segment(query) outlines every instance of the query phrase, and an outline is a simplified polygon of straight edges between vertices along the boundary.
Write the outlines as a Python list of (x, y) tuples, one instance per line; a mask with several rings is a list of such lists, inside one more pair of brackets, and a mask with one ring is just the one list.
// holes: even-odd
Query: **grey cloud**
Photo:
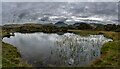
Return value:
[[(118, 16), (117, 10), (118, 12), (118, 7), (116, 2), (92, 2), (94, 3), (88, 2), (3, 2), (2, 8), (3, 14), (2, 12), (3, 16), (2, 15), (3, 19), (3, 24), (10, 23), (18, 23), (33, 22), (37, 22), (35, 23), (39, 22), (38, 19), (38, 18), (42, 18), (46, 15), (47, 17), (54, 16), (63, 16), (68, 18), (68, 19), (72, 16), (81, 17), (79, 16), (84, 17), (92, 17), (96, 16), (104, 19), (117, 20), (117, 14)], [(67, 20), (66, 19), (62, 19), (58, 18), (63, 21), (63, 20)]]

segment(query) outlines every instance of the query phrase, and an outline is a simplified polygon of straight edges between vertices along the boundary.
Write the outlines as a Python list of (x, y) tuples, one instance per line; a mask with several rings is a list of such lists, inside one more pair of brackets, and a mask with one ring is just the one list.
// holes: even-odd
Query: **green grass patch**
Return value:
[(21, 53), (17, 51), (17, 48), (9, 44), (2, 42), (2, 67), (29, 67), (27, 63), (25, 63), (21, 62)]
[(102, 53), (101, 58), (98, 59), (93, 62), (94, 63), (90, 65), (93, 67), (117, 67), (118, 65), (119, 58), (118, 56), (119, 52), (118, 51), (119, 47), (118, 49), (119, 43), (118, 41), (114, 42), (109, 42), (104, 44), (101, 49), (101, 55)]
[(77, 34), (81, 36), (88, 36), (92, 34), (94, 35), (95, 34), (99, 34), (97, 32), (88, 30), (68, 30), (68, 32), (72, 32)]

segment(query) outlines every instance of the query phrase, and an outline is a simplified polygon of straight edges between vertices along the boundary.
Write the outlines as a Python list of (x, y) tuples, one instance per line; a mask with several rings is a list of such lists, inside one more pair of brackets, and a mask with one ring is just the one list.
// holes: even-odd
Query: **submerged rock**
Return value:
[(69, 66), (70, 65), (74, 64), (74, 60), (71, 58), (70, 57), (68, 64), (69, 62)]

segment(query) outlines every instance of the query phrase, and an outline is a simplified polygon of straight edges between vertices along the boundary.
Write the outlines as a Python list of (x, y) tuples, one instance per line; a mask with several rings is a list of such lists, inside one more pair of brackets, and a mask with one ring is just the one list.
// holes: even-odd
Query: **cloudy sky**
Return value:
[(1, 0), (4, 2), (118, 2), (120, 0)]
[[(118, 3), (116, 2), (3, 2), (2, 5), (2, 20), (3, 24), (8, 24), (15, 23), (19, 24), (20, 23), (51, 23), (55, 23), (59, 21), (63, 21), (68, 24), (73, 24), (77, 22), (81, 22), (94, 23), (111, 24), (118, 24)], [(113, 0), (109, 0), (107, 1), (111, 1)], [(73, 0), (75, 1), (77, 1), (77, 0)], [(91, 1), (93, 0), (88, 0)], [(14, 0), (10, 0), (12, 1)], [(49, 0), (45, 0), (47, 1)]]

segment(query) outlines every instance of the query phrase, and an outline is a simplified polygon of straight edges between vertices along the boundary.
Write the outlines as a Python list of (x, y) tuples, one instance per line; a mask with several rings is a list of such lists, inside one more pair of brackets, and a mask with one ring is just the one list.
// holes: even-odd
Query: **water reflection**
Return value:
[(103, 44), (109, 41), (113, 41), (110, 39), (105, 38), (103, 35), (92, 35), (85, 37), (81, 37), (81, 36), (70, 33), (66, 33), (63, 35), (52, 34), (38, 33), (27, 34), (15, 33), (15, 36), (11, 36), (10, 38), (3, 38), (3, 41), (7, 43), (11, 44), (17, 47), (18, 49), (22, 54), (22, 61), (27, 61), (28, 63), (33, 65), (37, 67), (46, 66), (73, 66), (71, 67), (78, 66), (85, 66), (89, 64), (96, 58), (100, 57), (100, 49), (102, 45)]

